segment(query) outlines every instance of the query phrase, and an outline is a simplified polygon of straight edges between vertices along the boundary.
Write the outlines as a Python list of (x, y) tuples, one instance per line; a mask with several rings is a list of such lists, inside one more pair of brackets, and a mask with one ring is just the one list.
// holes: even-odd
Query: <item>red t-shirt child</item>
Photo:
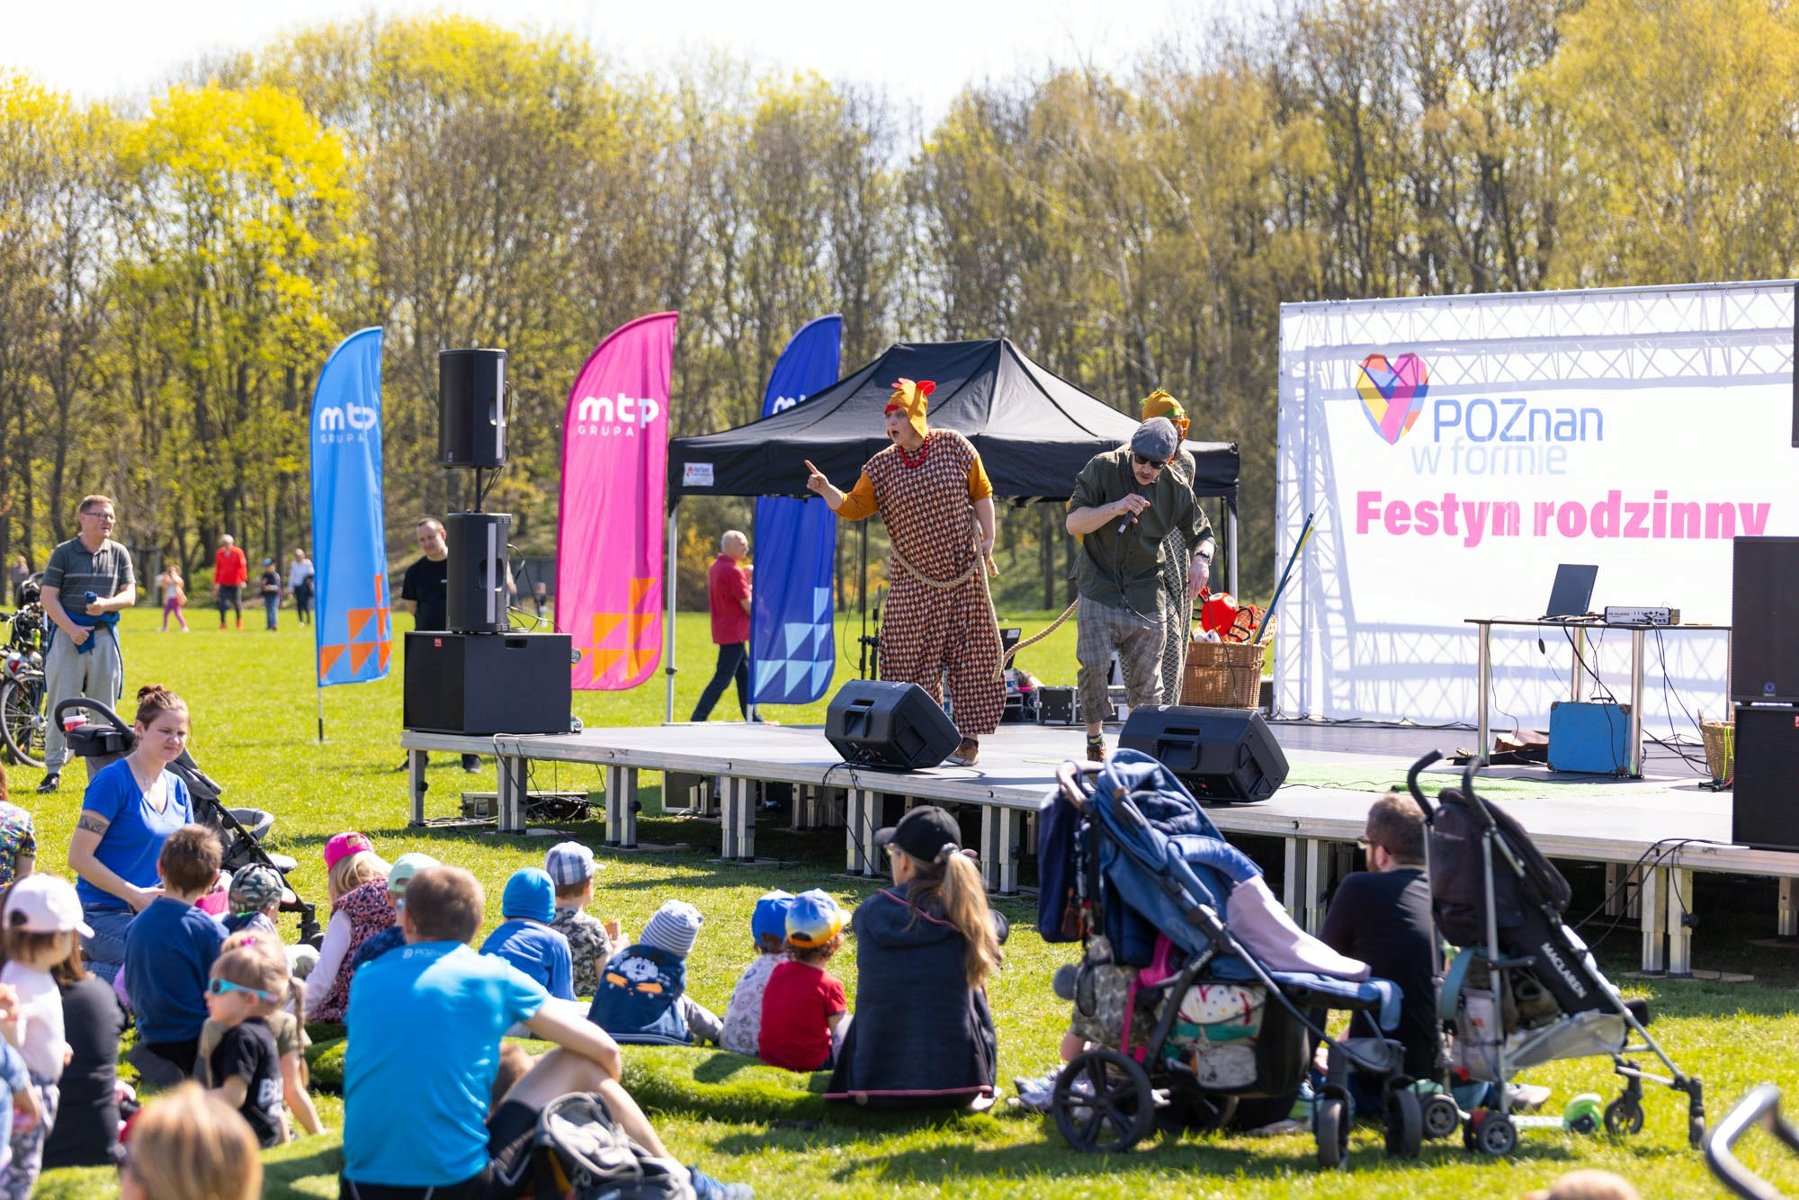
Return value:
[(809, 1071), (819, 1070), (831, 1059), (832, 1039), (829, 1021), (832, 1016), (848, 1011), (843, 984), (821, 966), (789, 960), (779, 963), (771, 974), (764, 993), (758, 1049), (761, 1061), (790, 1070)]
[(750, 576), (740, 562), (726, 554), (719, 554), (709, 568), (708, 583), (712, 638), (715, 644), (728, 645), (748, 642), (750, 634), (750, 617), (741, 603), (750, 596)]

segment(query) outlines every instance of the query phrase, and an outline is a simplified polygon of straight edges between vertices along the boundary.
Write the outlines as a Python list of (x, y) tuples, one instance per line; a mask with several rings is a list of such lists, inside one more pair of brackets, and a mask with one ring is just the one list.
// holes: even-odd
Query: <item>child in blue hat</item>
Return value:
[(758, 1054), (764, 995), (771, 974), (785, 956), (787, 913), (796, 897), (784, 890), (772, 890), (760, 897), (753, 912), (751, 930), (756, 956), (735, 984), (724, 1018), (721, 1044), (724, 1049), (753, 1057)]
[(549, 875), (540, 868), (528, 867), (517, 870), (506, 883), (502, 900), (502, 915), (506, 918), (481, 945), (480, 952), (505, 959), (548, 990), (553, 998), (575, 1000), (572, 979), (572, 956), (567, 938), (549, 925), (554, 915), (555, 887)]
[(772, 972), (764, 995), (758, 1055), (765, 1063), (795, 1071), (812, 1071), (831, 1068), (850, 1022), (844, 986), (825, 966), (841, 945), (845, 914), (834, 898), (817, 888), (795, 898), (788, 910), (786, 929), (789, 954)]

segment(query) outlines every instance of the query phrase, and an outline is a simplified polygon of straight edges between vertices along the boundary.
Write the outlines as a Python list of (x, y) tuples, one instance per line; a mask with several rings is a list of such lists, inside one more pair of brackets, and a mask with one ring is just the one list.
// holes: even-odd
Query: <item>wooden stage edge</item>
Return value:
[[(499, 761), (499, 831), (523, 833), (530, 763), (547, 762), (594, 765), (605, 779), (607, 845), (635, 846), (638, 772), (652, 770), (719, 778), (722, 858), (754, 860), (758, 782), (795, 785), (794, 828), (844, 825), (848, 871), (868, 875), (881, 869), (872, 840), (889, 800), (975, 806), (981, 813), (980, 856), (988, 887), (1001, 895), (1017, 892), (1020, 843), (1062, 760), (1083, 753), (1080, 728), (1008, 724), (983, 741), (977, 766), (892, 773), (844, 765), (818, 728), (717, 722), (589, 729), (574, 734), (471, 736), (405, 731), (412, 822), (424, 822), (423, 756), (430, 751), (492, 755)], [(1679, 758), (1667, 756), (1649, 761), (1640, 780), (1558, 776), (1540, 767), (1485, 769), (1497, 798), (1550, 857), (1605, 866), (1611, 916), (1626, 910), (1640, 919), (1643, 972), (1683, 976), (1692, 972), (1691, 875), (1702, 870), (1774, 878), (1780, 883), (1775, 935), (1799, 934), (1795, 893), (1799, 853), (1732, 844), (1731, 795), (1702, 789), (1703, 778)], [(1284, 903), (1304, 927), (1317, 931), (1331, 882), (1347, 870), (1373, 796), (1402, 782), (1409, 764), (1430, 750), (1470, 746), (1471, 731), (1274, 721), (1291, 769), (1287, 784), (1260, 803), (1208, 806), (1207, 813), (1223, 833), (1278, 838), (1283, 845)], [(1440, 766), (1431, 772), (1432, 790), (1454, 781), (1460, 769)], [(1354, 787), (1331, 783), (1349, 775)]]

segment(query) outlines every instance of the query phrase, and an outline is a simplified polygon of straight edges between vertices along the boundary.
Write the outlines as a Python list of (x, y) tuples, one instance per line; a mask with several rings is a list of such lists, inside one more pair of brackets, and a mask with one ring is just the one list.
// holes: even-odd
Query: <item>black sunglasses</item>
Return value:
[(1135, 464), (1157, 471), (1164, 469), (1167, 465), (1167, 460), (1155, 460), (1134, 452), (1132, 456)]

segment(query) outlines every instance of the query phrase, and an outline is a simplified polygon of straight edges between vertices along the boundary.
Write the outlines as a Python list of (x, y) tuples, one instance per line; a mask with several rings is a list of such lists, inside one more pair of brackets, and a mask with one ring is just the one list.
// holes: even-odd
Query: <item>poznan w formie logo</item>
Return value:
[(1422, 411), (1429, 384), (1429, 373), (1425, 362), (1414, 354), (1407, 353), (1390, 362), (1385, 355), (1377, 353), (1368, 356), (1360, 363), (1357, 372), (1357, 388), (1363, 402), (1363, 410), (1374, 430), (1389, 444), (1395, 444), (1412, 429)]

